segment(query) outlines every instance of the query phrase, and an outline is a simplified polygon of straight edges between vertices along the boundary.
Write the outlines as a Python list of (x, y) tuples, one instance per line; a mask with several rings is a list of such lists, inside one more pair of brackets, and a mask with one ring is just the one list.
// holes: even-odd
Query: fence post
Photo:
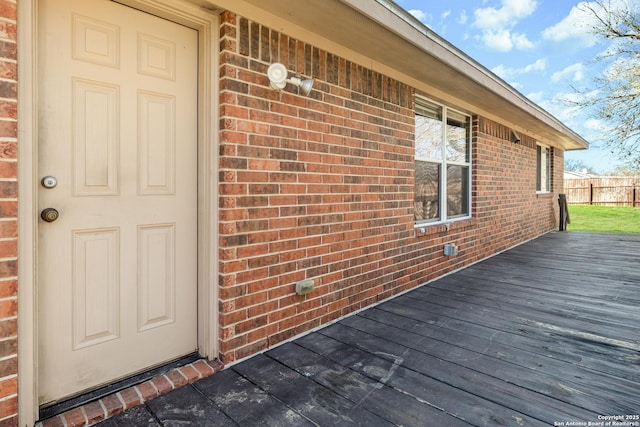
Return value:
[(567, 200), (565, 194), (559, 194), (559, 200), (558, 198), (559, 206), (559, 212), (560, 216), (559, 221), (559, 231), (566, 231), (567, 226), (570, 222)]
[(591, 181), (589, 185), (590, 187), (589, 204), (590, 205), (594, 204), (593, 203), (593, 184)]

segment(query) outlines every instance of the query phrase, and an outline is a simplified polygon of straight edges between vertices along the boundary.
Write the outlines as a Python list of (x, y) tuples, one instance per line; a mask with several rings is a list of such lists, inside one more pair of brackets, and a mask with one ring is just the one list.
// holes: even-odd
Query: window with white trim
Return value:
[(439, 222), (471, 217), (471, 168), (470, 117), (447, 107), (432, 102), (420, 96), (416, 96), (415, 127), (415, 183), (414, 208), (416, 224)]
[(536, 182), (536, 190), (540, 193), (549, 193), (551, 190), (550, 180), (551, 174), (551, 151), (549, 147), (539, 144), (536, 146), (537, 150), (537, 159)]

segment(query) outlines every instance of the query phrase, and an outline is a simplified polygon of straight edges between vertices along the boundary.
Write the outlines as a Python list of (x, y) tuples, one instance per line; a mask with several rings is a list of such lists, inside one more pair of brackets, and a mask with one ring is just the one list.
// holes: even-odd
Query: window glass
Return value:
[(469, 146), (468, 141), (470, 122), (469, 118), (458, 113), (448, 110), (447, 119), (447, 160), (455, 162), (465, 163), (469, 161)]
[(545, 146), (537, 145), (537, 157), (536, 190), (539, 192), (551, 192), (550, 183), (550, 148)]
[(415, 207), (415, 221), (432, 221), (440, 219), (439, 212), (440, 198), (439, 200), (440, 190), (440, 164), (423, 161), (415, 161), (415, 195), (414, 199)]
[(468, 188), (469, 168), (464, 166), (450, 165), (447, 168), (447, 211), (448, 217), (454, 217), (469, 216), (469, 193)]
[(416, 149), (415, 158), (425, 159), (442, 160), (442, 155), (443, 141), (442, 137), (443, 133), (442, 108), (424, 100), (416, 103), (416, 115), (415, 119), (416, 123), (415, 135)]
[(441, 222), (450, 219), (467, 217), (471, 215), (470, 189), (471, 169), (470, 125), (471, 121), (470, 117), (429, 101), (417, 95), (416, 100), (415, 127), (415, 182), (414, 209), (416, 223)]

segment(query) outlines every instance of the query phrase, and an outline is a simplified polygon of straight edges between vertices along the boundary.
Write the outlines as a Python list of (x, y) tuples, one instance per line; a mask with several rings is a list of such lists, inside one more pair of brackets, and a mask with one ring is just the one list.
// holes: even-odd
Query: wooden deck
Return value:
[(640, 287), (640, 236), (552, 232), (540, 238), (286, 344), (106, 421), (102, 425), (136, 425), (323, 426), (350, 425), (375, 426), (536, 426), (581, 425), (612, 420), (602, 416), (623, 416), (630, 425), (640, 425)]

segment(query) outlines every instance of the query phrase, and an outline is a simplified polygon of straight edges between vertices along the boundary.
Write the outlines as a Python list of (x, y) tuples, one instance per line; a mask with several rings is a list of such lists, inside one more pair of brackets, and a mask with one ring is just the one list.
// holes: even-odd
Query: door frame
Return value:
[[(38, 135), (38, 0), (22, 0), (17, 3), (18, 23), (18, 90), (20, 94), (18, 110), (18, 180), (20, 187), (18, 202), (18, 257), (19, 261), (18, 280), (18, 422), (20, 426), (33, 426), (39, 415), (38, 392), (38, 320), (37, 315), (38, 221), (37, 202), (39, 187), (37, 147)], [(197, 326), (198, 348), (201, 355), (210, 359), (218, 357), (218, 325), (217, 284), (218, 254), (217, 235), (218, 213), (217, 207), (218, 123), (218, 44), (219, 11), (201, 8), (186, 0), (115, 0), (123, 4), (194, 29), (198, 32), (198, 256), (198, 276)]]

